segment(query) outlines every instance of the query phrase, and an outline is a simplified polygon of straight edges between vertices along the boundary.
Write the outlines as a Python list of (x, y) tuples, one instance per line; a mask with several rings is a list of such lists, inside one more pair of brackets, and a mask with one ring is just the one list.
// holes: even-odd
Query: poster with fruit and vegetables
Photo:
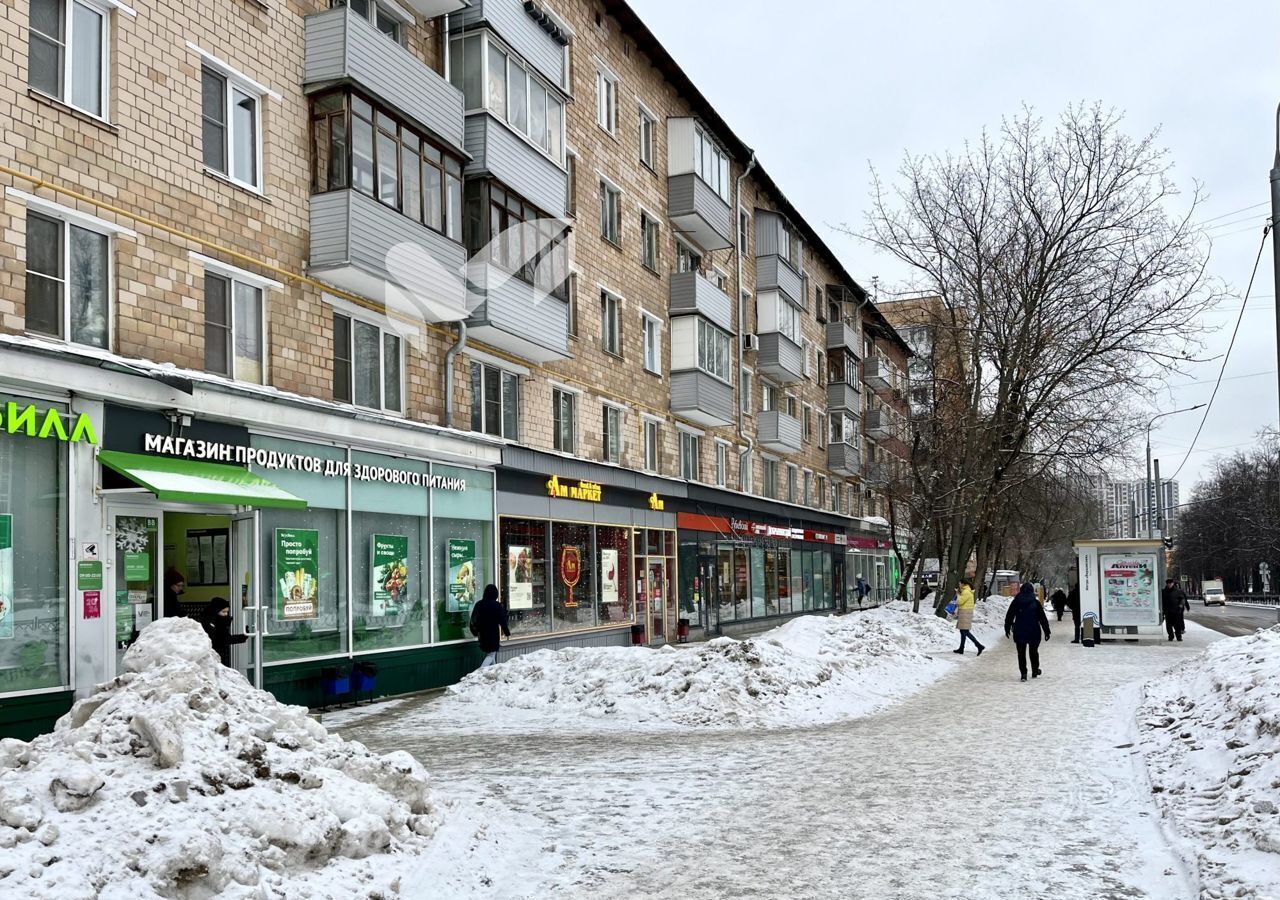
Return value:
[(448, 543), (448, 596), (446, 602), (447, 612), (469, 612), (476, 598), (476, 573), (475, 568), (476, 542), (472, 540), (450, 539)]
[(601, 602), (605, 604), (616, 603), (619, 599), (618, 561), (619, 555), (616, 549), (602, 548), (600, 552), (601, 556)]
[(376, 617), (395, 616), (399, 614), (408, 589), (409, 573), (407, 566), (409, 544), (407, 536), (373, 534), (371, 538), (371, 595), (372, 599), (371, 614)]

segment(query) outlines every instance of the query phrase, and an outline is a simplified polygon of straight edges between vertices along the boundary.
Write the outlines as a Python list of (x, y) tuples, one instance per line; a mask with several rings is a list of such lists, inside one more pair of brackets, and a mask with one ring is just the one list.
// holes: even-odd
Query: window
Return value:
[(601, 290), (601, 345), (605, 352), (621, 357), (620, 325), (621, 305), (621, 298), (606, 290)]
[(104, 349), (109, 349), (110, 284), (110, 238), (105, 234), (59, 219), (29, 211), (26, 218), (27, 235), (26, 284), (26, 327), (29, 331)]
[(831, 486), (831, 508), (833, 512), (839, 513), (843, 513), (843, 485), (834, 482)]
[(710, 275), (709, 280), (721, 291), (728, 294), (728, 277), (726, 273), (719, 269), (713, 269)]
[(820, 507), (828, 502), (827, 484), (825, 476), (816, 475), (816, 484), (814, 498), (814, 505)]
[(602, 67), (598, 67), (596, 83), (597, 93), (597, 122), (600, 127), (612, 135), (616, 133), (617, 116), (617, 79), (612, 73)]
[(489, 262), (552, 296), (563, 300), (568, 298), (568, 228), (564, 221), (545, 215), (535, 207), (496, 183), (479, 179), (467, 181), (464, 192), (466, 211), (463, 239), (471, 254), (487, 253)]
[(657, 318), (646, 313), (642, 313), (641, 317), (643, 333), (644, 351), (643, 363), (645, 370), (655, 374), (661, 374), (661, 323)]
[(813, 347), (812, 342), (805, 338), (801, 339), (803, 377), (809, 379), (813, 377)]
[(659, 222), (647, 213), (641, 212), (642, 264), (652, 271), (657, 272), (659, 264)]
[(601, 207), (600, 220), (601, 237), (616, 245), (621, 245), (621, 191), (603, 179), (599, 182)]
[(700, 446), (701, 440), (699, 435), (690, 432), (680, 431), (680, 453), (681, 477), (688, 481), (700, 481)]
[(333, 319), (334, 341), (334, 394), (335, 400), (370, 409), (403, 412), (402, 389), (402, 348), (401, 339), (376, 325), (335, 312)]
[(828, 434), (827, 425), (827, 418), (826, 414), (819, 412), (817, 415), (817, 433), (819, 440), (826, 440)]
[(762, 490), (763, 496), (769, 499), (777, 499), (777, 461), (769, 458), (763, 458), (762, 463), (763, 474), (762, 481)]
[(107, 12), (101, 4), (75, 0), (30, 0), (28, 57), (29, 83), (32, 88), (94, 116), (105, 118), (107, 106), (107, 67), (110, 25)]
[(752, 453), (748, 450), (741, 455), (739, 461), (739, 489), (745, 493), (750, 493), (752, 489)]
[[(798, 345), (802, 343), (802, 335), (801, 312), (797, 307), (779, 297), (774, 297), (774, 304), (777, 314), (778, 325), (776, 330)], [(807, 375), (808, 363), (808, 358), (806, 354), (804, 364)]]
[(520, 379), (518, 375), (490, 365), (473, 362), (471, 368), (472, 411), (471, 416), (471, 427), (474, 431), (512, 440), (519, 440)]
[(369, 195), (414, 220), (459, 242), (463, 239), (462, 204), (462, 161), (431, 142), (425, 135), (398, 121), (392, 114), (356, 93), (336, 91), (316, 96), (312, 101), (313, 189), (316, 193), (352, 188)]
[(771, 411), (777, 408), (778, 398), (778, 389), (773, 385), (766, 381), (761, 381), (762, 393), (761, 411), (766, 412)]
[(785, 398), (785, 411), (787, 415), (794, 419), (798, 418), (797, 401), (794, 395), (787, 395)]
[(603, 427), (602, 432), (603, 454), (604, 461), (616, 464), (621, 461), (622, 447), (622, 412), (619, 408), (606, 404), (603, 408)]
[(564, 103), (559, 94), (538, 76), (508, 54), (487, 35), (474, 34), (452, 39), (450, 46), (450, 77), (453, 84), (463, 92), (467, 110), (485, 109), (558, 163), (563, 164), (565, 157), (565, 126)]
[(578, 282), (578, 273), (570, 273), (566, 281), (566, 295), (568, 302), (568, 332), (570, 336), (575, 337), (579, 335)]
[(728, 445), (717, 441), (716, 446), (715, 477), (715, 482), (716, 486), (725, 487), (727, 480)]
[(697, 324), (698, 356), (697, 363), (698, 368), (726, 382), (730, 380), (730, 335), (699, 316), (696, 320)]
[(677, 240), (676, 271), (680, 273), (700, 271), (702, 266), (702, 256), (681, 240)]
[(752, 374), (750, 370), (743, 368), (740, 374), (741, 381), (739, 390), (741, 410), (744, 415), (751, 415), (752, 411), (751, 399), (752, 397)]
[(824, 386), (826, 382), (827, 360), (825, 352), (821, 351), (817, 351), (817, 362), (815, 374), (815, 378), (819, 386)]
[(833, 413), (829, 419), (829, 443), (834, 444), (843, 443), (858, 449), (861, 445), (859, 421), (855, 416), (845, 413)]
[(786, 474), (787, 479), (786, 498), (788, 502), (795, 503), (797, 498), (797, 468), (793, 465), (788, 464)]
[(813, 496), (812, 490), (813, 486), (813, 473), (809, 470), (804, 470), (803, 475), (803, 504), (811, 507)]
[(659, 451), (659, 423), (655, 420), (645, 419), (644, 424), (644, 470), (657, 473), (659, 465), (658, 459)]
[(808, 442), (812, 440), (812, 424), (811, 420), (812, 414), (812, 407), (808, 404), (803, 404), (801, 420), (802, 422), (802, 436), (804, 441)]
[(346, 6), (354, 13), (366, 19), (380, 31), (396, 43), (403, 43), (402, 21), (393, 13), (381, 4), (367, 0), (333, 0), (331, 6)]
[(576, 195), (577, 191), (577, 175), (578, 159), (577, 154), (571, 151), (566, 152), (566, 199), (565, 204), (566, 214), (570, 217), (576, 217), (577, 211)]
[(700, 128), (694, 127), (694, 168), (699, 177), (724, 200), (728, 202), (730, 198), (729, 171), (728, 157)]
[[(802, 264), (802, 256), (800, 239), (798, 234), (790, 222), (783, 218), (778, 218), (779, 234), (779, 257), (791, 264), (792, 268), (798, 270)], [(807, 302), (807, 293), (804, 298)]]
[(638, 117), (639, 157), (642, 164), (651, 169), (655, 167), (655, 142), (656, 118), (642, 105), (639, 110)]
[(207, 371), (254, 384), (264, 384), (264, 342), (263, 329), (264, 315), (263, 292), (261, 288), (222, 274), (205, 271), (205, 367)]
[(261, 188), (260, 173), (261, 144), (260, 131), (260, 95), (253, 93), (225, 74), (205, 65), (202, 69), (202, 129), (203, 161), (208, 168), (256, 190)]
[(738, 217), (738, 251), (741, 256), (749, 256), (750, 215), (746, 209), (740, 207)]
[(574, 393), (557, 387), (553, 392), (553, 445), (555, 450), (571, 454), (576, 451), (576, 415), (577, 397)]

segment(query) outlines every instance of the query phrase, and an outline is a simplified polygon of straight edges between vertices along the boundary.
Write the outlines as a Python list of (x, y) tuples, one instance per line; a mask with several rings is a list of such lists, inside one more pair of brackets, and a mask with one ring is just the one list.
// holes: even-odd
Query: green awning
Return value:
[(103, 465), (149, 490), (162, 500), (183, 502), (301, 509), (307, 507), (307, 502), (287, 492), (275, 484), (245, 469), (236, 466), (202, 461), (101, 450), (97, 456)]

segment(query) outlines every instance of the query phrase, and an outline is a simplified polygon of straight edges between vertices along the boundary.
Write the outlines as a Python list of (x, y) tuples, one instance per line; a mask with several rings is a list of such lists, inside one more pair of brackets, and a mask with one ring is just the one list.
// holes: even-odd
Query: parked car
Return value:
[(1205, 606), (1216, 605), (1225, 606), (1225, 595), (1223, 585), (1221, 579), (1210, 579), (1202, 581), (1202, 592), (1201, 597)]

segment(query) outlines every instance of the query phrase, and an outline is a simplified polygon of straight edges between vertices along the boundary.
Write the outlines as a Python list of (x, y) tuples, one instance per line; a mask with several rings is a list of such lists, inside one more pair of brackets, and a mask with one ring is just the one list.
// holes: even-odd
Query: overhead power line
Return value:
[(1269, 205), (1269, 201), (1264, 201), (1259, 203), (1219, 215), (1196, 223), (1198, 225), (1202, 225), (1240, 214), (1241, 213), (1261, 208)]

